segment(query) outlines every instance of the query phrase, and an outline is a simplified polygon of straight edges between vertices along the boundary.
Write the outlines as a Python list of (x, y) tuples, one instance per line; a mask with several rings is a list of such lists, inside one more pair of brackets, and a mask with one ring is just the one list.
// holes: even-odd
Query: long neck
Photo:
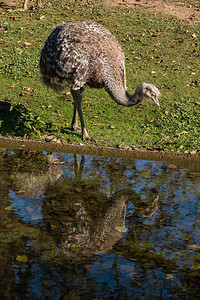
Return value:
[(120, 105), (128, 107), (131, 106), (135, 105), (142, 101), (143, 97), (141, 97), (141, 95), (135, 92), (133, 95), (130, 95), (126, 89), (124, 88), (122, 88), (118, 87), (120, 88), (115, 89), (117, 88), (111, 90), (106, 88), (106, 90), (114, 101)]

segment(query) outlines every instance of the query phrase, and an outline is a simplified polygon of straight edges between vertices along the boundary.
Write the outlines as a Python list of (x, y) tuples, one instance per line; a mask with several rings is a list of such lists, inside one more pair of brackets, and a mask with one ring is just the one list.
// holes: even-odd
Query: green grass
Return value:
[[(124, 50), (126, 58), (127, 85), (131, 93), (142, 81), (151, 82), (161, 90), (162, 96), (160, 100), (161, 107), (159, 110), (150, 100), (145, 100), (139, 105), (129, 108), (122, 107), (116, 104), (104, 90), (94, 90), (88, 89), (84, 92), (83, 109), (86, 124), (90, 135), (96, 139), (97, 145), (102, 146), (118, 147), (122, 143), (128, 147), (136, 146), (140, 149), (147, 149), (188, 153), (193, 152), (199, 152), (200, 146), (200, 54), (200, 25), (189, 25), (175, 18), (144, 13), (128, 8), (108, 8), (94, 1), (84, 1), (60, 0), (46, 3), (42, 9), (23, 12), (7, 12), (0, 15), (0, 101), (11, 103), (14, 108), (11, 112), (2, 111), (0, 115), (0, 134), (7, 137), (19, 136), (39, 140), (43, 140), (45, 135), (53, 135), (67, 143), (82, 143), (80, 134), (69, 131), (73, 110), (73, 101), (68, 88), (64, 91), (57, 93), (43, 85), (41, 81), (38, 67), (40, 52), (46, 39), (54, 27), (63, 22), (74, 21), (89, 19), (99, 22), (105, 26), (114, 34)], [(94, 143), (84, 142), (89, 145)]]

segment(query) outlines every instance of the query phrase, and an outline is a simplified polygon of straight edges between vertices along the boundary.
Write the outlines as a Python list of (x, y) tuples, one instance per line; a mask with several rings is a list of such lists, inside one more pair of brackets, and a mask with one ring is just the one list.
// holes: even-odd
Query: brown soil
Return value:
[(188, 0), (186, 4), (170, 0), (104, 0), (105, 3), (110, 6), (118, 6), (131, 7), (144, 11), (148, 11), (155, 14), (164, 14), (173, 16), (186, 21), (190, 23), (192, 22), (196, 23), (200, 23), (200, 6), (198, 2), (194, 0), (190, 5)]

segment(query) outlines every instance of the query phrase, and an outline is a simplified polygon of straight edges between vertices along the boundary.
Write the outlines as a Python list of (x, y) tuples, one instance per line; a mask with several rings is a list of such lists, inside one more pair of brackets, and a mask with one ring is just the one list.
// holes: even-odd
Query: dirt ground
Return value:
[[(186, 21), (190, 23), (200, 23), (200, 0), (184, 0), (180, 1), (176, 0), (103, 0), (106, 5), (111, 6), (119, 6), (132, 7), (140, 10), (147, 11), (151, 12), (155, 14), (162, 14), (171, 15), (178, 18)], [(23, 0), (0, 0), (0, 7), (7, 6), (16, 6), (17, 2), (19, 4), (17, 6), (22, 7)], [(29, 0), (28, 2), (29, 6), (37, 1)], [(44, 0), (41, 1), (44, 2)]]
[(197, 1), (193, 1), (192, 5), (191, 5), (169, 0), (104, 0), (105, 4), (109, 5), (110, 6), (119, 6), (134, 7), (137, 9), (151, 12), (155, 14), (164, 14), (173, 16), (191, 23), (191, 22), (200, 23), (200, 6)]

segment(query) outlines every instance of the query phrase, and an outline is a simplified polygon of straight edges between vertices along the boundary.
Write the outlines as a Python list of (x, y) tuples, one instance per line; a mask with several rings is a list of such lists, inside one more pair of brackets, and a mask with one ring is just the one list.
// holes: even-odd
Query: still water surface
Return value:
[(191, 169), (178, 162), (171, 164), (166, 162), (102, 157), (75, 154), (28, 151), (16, 149), (1, 149), (0, 156), (0, 299), (195, 299), (199, 299), (200, 289), (200, 179), (199, 168)]

